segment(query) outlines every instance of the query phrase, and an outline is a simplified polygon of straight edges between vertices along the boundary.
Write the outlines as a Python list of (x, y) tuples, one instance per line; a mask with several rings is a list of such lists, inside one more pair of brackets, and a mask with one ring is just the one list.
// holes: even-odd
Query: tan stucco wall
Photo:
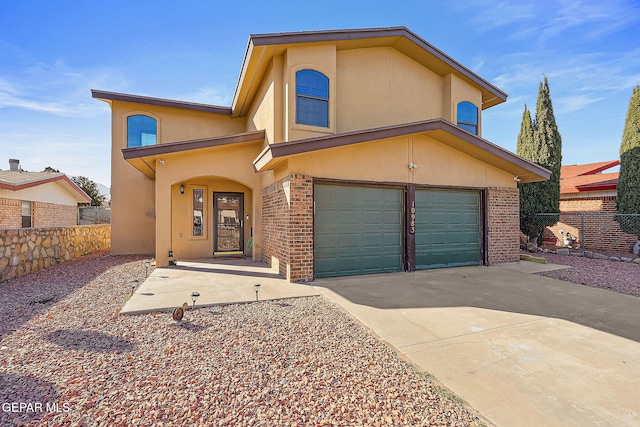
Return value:
[(381, 47), (341, 51), (337, 52), (337, 78), (338, 96), (337, 100), (338, 122), (337, 129), (338, 133), (442, 117), (442, 95), (443, 83), (441, 77), (392, 48)]
[(240, 133), (245, 132), (246, 124), (245, 119), (232, 119), (224, 115), (195, 111), (133, 103), (113, 101), (111, 105), (112, 109), (112, 153), (111, 181), (112, 233), (113, 243), (111, 248), (112, 254), (128, 254), (133, 253), (150, 254), (154, 253), (156, 244), (155, 239), (156, 204), (154, 183), (125, 161), (121, 150), (126, 147), (126, 128), (127, 117), (134, 114), (143, 114), (157, 119), (157, 140), (159, 144), (169, 142)]
[(265, 145), (270, 143), (283, 141), (283, 84), (283, 56), (276, 56), (272, 61), (269, 71), (262, 82), (253, 105), (248, 114), (247, 127), (247, 131), (265, 130)]
[[(475, 187), (479, 188), (492, 187), (515, 187), (513, 176), (486, 163), (463, 153), (427, 136), (407, 136), (387, 140), (353, 145), (293, 156), (286, 165), (278, 169), (276, 180), (287, 172), (304, 174), (318, 178), (327, 178), (379, 182), (411, 183), (446, 186)], [(410, 162), (418, 165), (412, 172), (408, 166)]]

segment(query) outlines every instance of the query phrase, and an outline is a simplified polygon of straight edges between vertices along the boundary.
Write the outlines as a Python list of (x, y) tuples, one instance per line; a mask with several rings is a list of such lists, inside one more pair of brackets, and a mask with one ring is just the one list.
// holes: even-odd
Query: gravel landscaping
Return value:
[(143, 256), (110, 256), (102, 252), (0, 284), (0, 426), (305, 426), (309, 425), (372, 426), (395, 425), (482, 426), (480, 418), (465, 408), (464, 403), (438, 384), (428, 374), (421, 374), (345, 313), (320, 297), (220, 306), (186, 312), (183, 326), (172, 325), (168, 312), (126, 317), (117, 314), (131, 292), (133, 279), (144, 280)]
[(541, 273), (538, 274), (545, 276), (568, 281), (579, 284), (612, 290), (621, 293), (636, 296), (640, 296), (640, 265), (630, 262), (613, 261), (605, 259), (593, 259), (572, 255), (562, 255), (540, 252), (533, 255), (537, 257), (542, 257), (546, 259), (548, 263), (571, 266), (571, 268)]

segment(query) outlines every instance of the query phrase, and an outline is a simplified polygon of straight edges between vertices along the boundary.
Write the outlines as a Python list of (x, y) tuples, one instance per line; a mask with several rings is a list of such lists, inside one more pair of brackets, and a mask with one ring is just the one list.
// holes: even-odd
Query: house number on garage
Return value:
[(415, 205), (415, 201), (412, 201), (411, 211), (410, 220), (410, 232), (411, 234), (415, 234), (416, 212)]

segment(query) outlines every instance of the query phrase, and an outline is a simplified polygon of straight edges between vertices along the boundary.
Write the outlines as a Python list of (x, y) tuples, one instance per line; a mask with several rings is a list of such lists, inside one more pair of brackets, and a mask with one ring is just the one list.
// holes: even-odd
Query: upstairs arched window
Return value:
[(157, 123), (155, 119), (144, 115), (132, 115), (127, 118), (127, 147), (131, 148), (152, 145), (156, 145), (157, 129)]
[(473, 134), (478, 135), (478, 109), (475, 105), (468, 101), (464, 101), (457, 104), (457, 126)]
[(296, 123), (301, 124), (322, 127), (329, 127), (329, 79), (323, 74), (315, 70), (305, 69), (296, 72)]

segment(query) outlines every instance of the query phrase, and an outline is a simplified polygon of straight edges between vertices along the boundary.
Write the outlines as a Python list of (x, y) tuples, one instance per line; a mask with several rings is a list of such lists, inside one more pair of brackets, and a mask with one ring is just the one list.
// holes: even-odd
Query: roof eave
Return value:
[[(536, 164), (518, 156), (488, 141), (467, 132), (442, 119), (429, 120), (385, 127), (306, 139), (268, 145), (253, 162), (255, 170), (259, 172), (271, 169), (288, 156), (361, 143), (420, 133), (431, 134), (437, 139), (446, 144), (452, 145), (451, 137), (471, 145), (478, 152), (487, 152), (499, 167), (508, 167), (510, 172), (523, 183), (547, 180), (552, 176), (550, 171)], [(451, 136), (443, 138), (447, 135)]]
[(128, 94), (91, 89), (92, 97), (101, 100), (108, 102), (117, 101), (134, 103), (182, 109), (207, 112), (226, 115), (232, 115), (231, 107), (227, 107), (212, 105), (167, 99)]
[(155, 179), (155, 159), (161, 156), (166, 156), (198, 150), (232, 145), (258, 143), (263, 144), (265, 137), (265, 130), (244, 133), (192, 140), (173, 142), (149, 146), (129, 148), (123, 148), (122, 151), (124, 159), (133, 166), (150, 179)]

